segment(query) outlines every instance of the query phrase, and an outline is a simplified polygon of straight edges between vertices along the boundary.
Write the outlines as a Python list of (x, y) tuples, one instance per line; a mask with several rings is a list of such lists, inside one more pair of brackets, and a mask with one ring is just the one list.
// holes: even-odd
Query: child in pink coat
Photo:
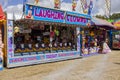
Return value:
[(106, 41), (103, 43), (103, 48), (102, 53), (107, 54), (105, 53), (110, 53), (111, 51), (111, 50), (108, 45)]

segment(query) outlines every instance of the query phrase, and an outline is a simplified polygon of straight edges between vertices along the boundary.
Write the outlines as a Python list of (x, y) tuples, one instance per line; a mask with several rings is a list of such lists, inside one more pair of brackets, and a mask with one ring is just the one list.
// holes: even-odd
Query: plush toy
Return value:
[(55, 32), (53, 31), (50, 32), (50, 37), (53, 38), (54, 38), (55, 34)]
[(93, 36), (95, 35), (93, 31), (91, 31), (90, 35)]
[(20, 49), (18, 49), (14, 52), (19, 53), (23, 51)]
[(99, 45), (98, 47), (97, 45), (96, 52), (98, 53), (100, 49)]
[(56, 36), (59, 36), (59, 31), (55, 29), (54, 31)]
[(33, 46), (36, 48), (33, 50), (38, 52), (39, 50), (39, 44), (38, 43), (34, 45), (36, 46)]
[(74, 12), (77, 4), (76, 1), (73, 1), (72, 5), (72, 9)]
[(84, 54), (88, 54), (88, 49), (86, 47), (84, 50)]
[(14, 29), (14, 33), (18, 33), (20, 30), (18, 26), (17, 25)]
[(38, 5), (39, 1), (40, 0), (35, 0), (35, 5)]
[(82, 11), (85, 13), (88, 13), (88, 10), (86, 9)]
[(60, 6), (59, 7), (60, 3), (60, 0), (54, 0), (54, 4), (55, 6), (53, 7), (58, 9)]
[(94, 48), (90, 47), (89, 52), (90, 54), (93, 53), (93, 49)]

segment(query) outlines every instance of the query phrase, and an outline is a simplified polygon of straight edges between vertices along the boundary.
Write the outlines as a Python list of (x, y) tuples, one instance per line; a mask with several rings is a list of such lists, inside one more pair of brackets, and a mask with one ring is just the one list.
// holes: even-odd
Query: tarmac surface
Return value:
[(83, 58), (81, 59), (77, 59), (64, 61), (52, 63), (43, 64), (28, 66), (16, 68), (10, 69), (6, 69), (0, 72), (0, 80), (120, 80), (120, 51), (118, 50), (114, 51), (110, 52), (112, 53), (96, 55), (88, 57)]

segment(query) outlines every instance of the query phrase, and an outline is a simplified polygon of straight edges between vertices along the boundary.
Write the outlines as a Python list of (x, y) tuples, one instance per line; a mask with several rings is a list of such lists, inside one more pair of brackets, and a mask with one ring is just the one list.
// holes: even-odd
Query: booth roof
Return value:
[(92, 17), (91, 22), (92, 20), (92, 24), (90, 25), (95, 26), (101, 27), (108, 30), (112, 29), (116, 29), (116, 27), (109, 22), (105, 20), (94, 17)]
[(5, 16), (3, 10), (2, 11), (2, 6), (0, 4), (0, 21), (5, 20)]

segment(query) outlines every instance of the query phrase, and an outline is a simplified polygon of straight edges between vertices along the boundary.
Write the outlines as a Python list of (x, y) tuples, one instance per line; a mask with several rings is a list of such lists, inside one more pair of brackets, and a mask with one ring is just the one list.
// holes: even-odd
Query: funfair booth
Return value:
[(81, 57), (80, 44), (80, 35), (76, 35), (80, 33), (80, 27), (86, 27), (87, 25), (90, 21), (91, 17), (88, 15), (81, 14), (73, 12), (64, 11), (60, 10), (47, 8), (33, 5), (31, 4), (26, 4), (25, 7), (25, 11), (24, 18), (15, 21), (13, 20), (7, 20), (7, 66), (8, 68), (13, 67), (28, 65), (35, 64), (50, 62), (58, 61), (63, 60), (71, 59), (75, 58), (79, 58)]

